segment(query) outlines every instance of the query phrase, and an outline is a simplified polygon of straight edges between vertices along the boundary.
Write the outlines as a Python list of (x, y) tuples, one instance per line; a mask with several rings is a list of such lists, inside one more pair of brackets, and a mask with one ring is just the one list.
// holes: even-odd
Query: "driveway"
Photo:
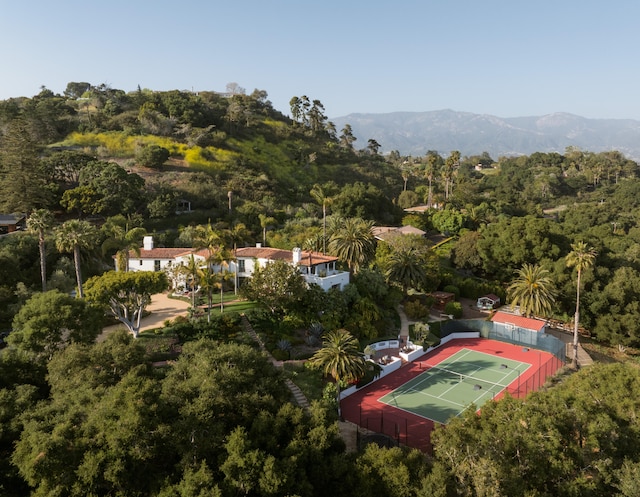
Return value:
[[(140, 331), (143, 331), (162, 327), (166, 320), (171, 320), (179, 316), (186, 316), (191, 303), (180, 300), (169, 298), (168, 293), (152, 294), (151, 302), (146, 309), (150, 314), (142, 318)], [(121, 323), (104, 328), (102, 333), (98, 336), (97, 341), (100, 342), (104, 340), (109, 333), (119, 329), (126, 328)]]

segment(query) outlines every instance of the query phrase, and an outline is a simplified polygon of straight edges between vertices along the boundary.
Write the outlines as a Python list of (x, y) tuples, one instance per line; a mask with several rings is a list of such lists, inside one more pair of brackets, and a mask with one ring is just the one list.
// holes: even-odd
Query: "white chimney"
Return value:
[(301, 250), (299, 247), (295, 247), (292, 251), (293, 257), (293, 264), (296, 265), (300, 263), (301, 261)]
[(153, 237), (151, 236), (145, 236), (143, 239), (143, 249), (146, 250), (152, 250), (154, 247)]
[(261, 248), (262, 246), (262, 244), (258, 242), (257, 244), (256, 242), (256, 248)]

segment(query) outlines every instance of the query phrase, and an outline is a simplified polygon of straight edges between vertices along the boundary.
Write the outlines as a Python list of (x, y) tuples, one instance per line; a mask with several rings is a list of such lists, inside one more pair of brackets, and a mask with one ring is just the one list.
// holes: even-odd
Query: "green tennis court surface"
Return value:
[(383, 403), (444, 424), (453, 416), (457, 416), (473, 403), (478, 408), (505, 390), (516, 392), (519, 387), (520, 375), (529, 368), (530, 364), (504, 358), (468, 349), (463, 349), (438, 364), (431, 364), (424, 360), (421, 364), (424, 372), (378, 400)]

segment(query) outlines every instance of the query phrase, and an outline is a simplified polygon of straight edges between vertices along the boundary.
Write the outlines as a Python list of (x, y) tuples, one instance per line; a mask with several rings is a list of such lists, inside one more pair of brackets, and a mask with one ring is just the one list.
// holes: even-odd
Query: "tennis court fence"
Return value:
[(441, 322), (441, 339), (454, 333), (473, 331), (479, 332), (481, 337), (545, 351), (551, 353), (563, 364), (566, 360), (566, 346), (564, 342), (551, 335), (508, 324), (476, 319), (470, 320), (453, 320)]

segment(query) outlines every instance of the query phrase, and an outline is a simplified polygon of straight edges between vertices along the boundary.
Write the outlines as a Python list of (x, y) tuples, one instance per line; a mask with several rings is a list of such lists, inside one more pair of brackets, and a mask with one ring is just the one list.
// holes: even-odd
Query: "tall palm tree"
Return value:
[(517, 271), (518, 277), (511, 283), (507, 289), (508, 296), (512, 306), (520, 306), (520, 310), (522, 314), (529, 317), (538, 316), (547, 316), (551, 311), (553, 302), (555, 301), (556, 292), (551, 281), (548, 276), (548, 271), (540, 266), (525, 263), (521, 269)]
[(211, 311), (213, 300), (213, 290), (216, 286), (217, 282), (217, 275), (213, 271), (210, 265), (208, 264), (197, 269), (198, 279), (201, 289), (204, 290), (207, 296), (207, 322), (211, 322)]
[(277, 224), (277, 220), (273, 217), (261, 213), (258, 215), (263, 233), (263, 246), (266, 246), (266, 231), (269, 226), (273, 226)]
[(80, 262), (81, 250), (88, 250), (94, 248), (97, 242), (98, 230), (92, 224), (87, 221), (74, 219), (65, 222), (55, 231), (55, 242), (57, 250), (61, 252), (73, 252), (78, 292), (77, 296), (80, 298), (84, 297)]
[(185, 280), (190, 290), (191, 300), (191, 315), (194, 316), (196, 312), (196, 292), (200, 284), (200, 275), (199, 273), (200, 267), (196, 259), (192, 253), (188, 259), (186, 265), (180, 266), (180, 272), (185, 276)]
[(46, 292), (46, 256), (45, 235), (48, 230), (51, 229), (54, 223), (54, 216), (49, 210), (43, 209), (38, 209), (31, 214), (27, 220), (27, 226), (30, 231), (36, 233), (38, 237), (40, 261), (40, 265), (42, 286), (42, 292)]
[[(233, 248), (233, 260), (235, 261), (237, 258), (237, 248), (239, 243), (244, 243), (248, 238), (250, 234), (245, 224), (241, 223), (235, 223), (230, 229), (226, 230), (226, 236), (230, 241)], [(234, 265), (234, 294), (237, 294), (238, 288), (238, 266), (236, 262)]]
[(323, 338), (323, 347), (320, 349), (311, 357), (310, 362), (322, 369), (324, 373), (329, 375), (335, 380), (337, 387), (337, 404), (339, 417), (341, 415), (340, 404), (340, 384), (344, 381), (356, 381), (362, 377), (366, 371), (366, 362), (363, 355), (359, 349), (359, 343), (357, 339), (350, 334), (347, 330), (341, 329), (329, 332)]
[(328, 196), (327, 192), (323, 189), (321, 185), (315, 184), (311, 190), (310, 193), (313, 198), (318, 204), (322, 206), (323, 218), (323, 255), (326, 255), (326, 250), (327, 228), (326, 222), (327, 212), (327, 208), (332, 202), (332, 197)]
[(572, 367), (575, 369), (578, 365), (577, 361), (577, 357), (579, 338), (579, 310), (580, 298), (581, 276), (583, 270), (592, 266), (595, 260), (596, 254), (595, 250), (582, 241), (579, 241), (571, 245), (572, 251), (567, 255), (566, 264), (569, 267), (575, 267), (577, 271), (576, 296), (576, 305), (574, 318), (573, 351)]
[(433, 180), (437, 169), (439, 156), (434, 153), (429, 153), (426, 158), (425, 175), (428, 181), (428, 188), (427, 207), (430, 208), (433, 206)]
[(329, 243), (329, 251), (341, 260), (347, 263), (350, 272), (357, 273), (361, 267), (365, 266), (375, 254), (375, 239), (372, 230), (373, 222), (363, 220), (359, 218), (346, 218), (340, 227), (332, 233)]

